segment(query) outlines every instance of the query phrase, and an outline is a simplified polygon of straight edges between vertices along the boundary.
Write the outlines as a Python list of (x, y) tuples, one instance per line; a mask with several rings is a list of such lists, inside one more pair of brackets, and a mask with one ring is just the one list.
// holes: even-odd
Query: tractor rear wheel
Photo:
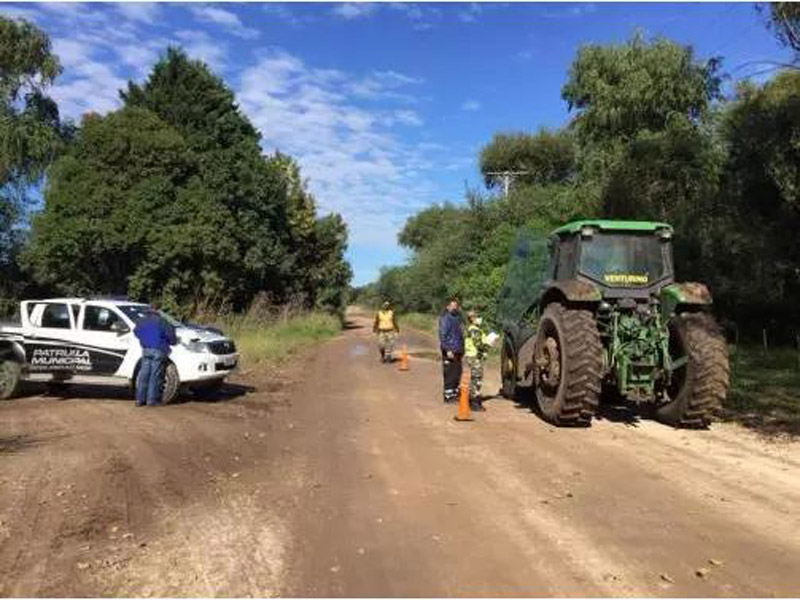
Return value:
[(682, 313), (669, 323), (670, 341), (670, 357), (678, 365), (673, 371), (670, 383), (665, 390), (666, 402), (655, 409), (655, 416), (660, 422), (677, 427), (700, 428), (708, 426), (715, 411), (720, 408), (727, 392), (729, 379), (729, 367), (725, 340), (712, 316), (706, 313)]
[(534, 359), (536, 398), (543, 417), (550, 422), (558, 425), (589, 426), (598, 406), (601, 389), (603, 351), (596, 322), (592, 313), (586, 310), (569, 309), (559, 304), (552, 304), (547, 306), (540, 319), (534, 349)]
[(504, 336), (501, 354), (501, 367), (502, 395), (506, 398), (513, 400), (516, 396), (517, 374), (517, 360), (512, 341), (508, 336)]

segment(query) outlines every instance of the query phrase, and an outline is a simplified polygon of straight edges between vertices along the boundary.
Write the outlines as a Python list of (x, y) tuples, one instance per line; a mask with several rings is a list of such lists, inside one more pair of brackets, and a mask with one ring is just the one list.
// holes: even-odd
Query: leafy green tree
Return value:
[(773, 2), (768, 4), (768, 24), (781, 44), (794, 50), (795, 54), (795, 62), (800, 61), (800, 5), (796, 2)]
[(800, 312), (796, 300), (800, 295), (800, 248), (797, 243), (797, 232), (800, 227), (800, 72), (784, 71), (760, 87), (747, 83), (740, 86), (735, 100), (726, 109), (721, 118), (721, 134), (728, 150), (728, 159), (724, 174), (717, 230), (708, 231), (708, 245), (704, 253), (723, 309), (742, 323), (753, 322), (757, 327), (772, 317), (778, 322), (800, 324)]
[(24, 212), (29, 187), (40, 181), (46, 169), (69, 136), (71, 129), (60, 122), (57, 106), (46, 94), (47, 88), (62, 71), (57, 58), (52, 52), (49, 38), (44, 32), (28, 22), (0, 17), (0, 293), (15, 294), (22, 283), (23, 276), (16, 263), (25, 235), (17, 226)]
[(715, 58), (700, 62), (695, 59), (692, 49), (663, 38), (649, 42), (638, 32), (625, 44), (591, 45), (581, 47), (569, 73), (561, 95), (577, 113), (571, 125), (578, 139), (582, 183), (598, 200), (604, 214), (614, 217), (670, 220), (680, 228), (698, 218), (696, 213), (716, 192), (723, 155), (713, 141), (711, 130), (714, 103), (720, 99), (720, 60)]
[(574, 142), (567, 131), (552, 132), (542, 128), (536, 135), (521, 133), (503, 133), (495, 135), (491, 142), (482, 149), (480, 156), (480, 167), (486, 186), (490, 188), (496, 188), (502, 184), (502, 176), (495, 174), (507, 171), (520, 173), (514, 179), (515, 183), (532, 185), (537, 184), (541, 185), (567, 182), (574, 176), (576, 159)]
[[(165, 269), (164, 262), (179, 263), (187, 244), (218, 242), (221, 237), (211, 225), (220, 218), (212, 211), (197, 212), (199, 204), (188, 191), (196, 185), (197, 161), (189, 152), (180, 134), (148, 110), (136, 108), (127, 108), (103, 117), (92, 115), (85, 117), (75, 142), (50, 170), (45, 209), (34, 218), (32, 240), (25, 258), (40, 282), (49, 284), (66, 293), (127, 293), (130, 287), (134, 295), (149, 296), (155, 283), (152, 273)], [(194, 240), (196, 229), (173, 239), (183, 219), (191, 219), (208, 228), (207, 235)], [(165, 275), (160, 281), (168, 291), (174, 289), (176, 284)], [(158, 252), (166, 244), (173, 246), (162, 255)]]
[(240, 308), (258, 291), (267, 290), (280, 298), (288, 292), (286, 285), (292, 278), (292, 262), (287, 245), (287, 214), (284, 175), (280, 167), (268, 163), (262, 155), (259, 143), (260, 135), (237, 106), (232, 91), (200, 61), (190, 59), (181, 49), (169, 48), (166, 54), (155, 66), (150, 76), (142, 86), (130, 82), (127, 90), (121, 94), (126, 106), (140, 106), (151, 110), (183, 136), (190, 150), (198, 156), (199, 174), (209, 202), (222, 206), (230, 213), (230, 226), (236, 228), (234, 259), (241, 267), (223, 276), (229, 301)]
[(202, 62), (191, 60), (180, 50), (170, 49), (141, 87), (131, 83), (123, 94), (124, 108), (106, 116), (85, 118), (76, 142), (51, 170), (44, 211), (34, 220), (33, 239), (26, 260), (39, 279), (65, 291), (125, 293), (141, 298), (160, 298), (173, 308), (188, 312), (208, 303), (242, 309), (260, 292), (281, 303), (299, 297), (306, 306), (340, 304), (348, 287), (350, 271), (343, 257), (348, 232), (338, 216), (318, 221), (314, 200), (306, 188), (296, 162), (284, 155), (262, 156), (258, 133), (236, 106), (232, 92)]

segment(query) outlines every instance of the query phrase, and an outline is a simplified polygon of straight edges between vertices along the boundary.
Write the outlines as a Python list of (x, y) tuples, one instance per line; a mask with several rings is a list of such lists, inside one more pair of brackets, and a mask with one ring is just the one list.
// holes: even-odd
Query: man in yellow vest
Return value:
[(396, 317), (389, 301), (385, 301), (375, 317), (373, 328), (373, 332), (378, 335), (379, 349), (382, 363), (392, 362), (394, 347), (399, 329)]
[(465, 357), (470, 370), (469, 398), (471, 410), (476, 411), (485, 411), (482, 404), (481, 391), (483, 380), (485, 359), (491, 344), (491, 340), (482, 326), (482, 319), (475, 310), (468, 312), (468, 325), (465, 343)]

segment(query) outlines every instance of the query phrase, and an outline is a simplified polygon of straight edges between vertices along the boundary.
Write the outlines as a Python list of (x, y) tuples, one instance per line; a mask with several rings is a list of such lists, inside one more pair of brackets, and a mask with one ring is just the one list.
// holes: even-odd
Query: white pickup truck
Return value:
[[(141, 357), (141, 347), (133, 332), (135, 325), (149, 309), (148, 305), (129, 301), (98, 299), (61, 298), (20, 302), (19, 323), (0, 326), (0, 399), (9, 398), (17, 394), (23, 381), (36, 381), (54, 384), (113, 384), (134, 387)], [(162, 312), (162, 316), (176, 328), (178, 343), (172, 347), (166, 370), (163, 400), (166, 404), (175, 399), (182, 384), (199, 393), (216, 390), (237, 365), (239, 357), (234, 342), (217, 330), (184, 324)]]

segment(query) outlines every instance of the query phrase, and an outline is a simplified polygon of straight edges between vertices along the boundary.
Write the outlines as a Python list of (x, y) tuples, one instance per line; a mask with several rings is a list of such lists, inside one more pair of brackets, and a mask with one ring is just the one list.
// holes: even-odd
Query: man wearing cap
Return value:
[(439, 337), (443, 363), (444, 403), (454, 403), (458, 401), (460, 383), (462, 372), (462, 359), (464, 352), (464, 338), (458, 300), (454, 298), (449, 301), (439, 320)]
[(372, 331), (378, 335), (379, 349), (382, 363), (392, 362), (393, 358), (393, 351), (399, 329), (397, 319), (389, 301), (385, 301), (380, 309), (376, 314)]

